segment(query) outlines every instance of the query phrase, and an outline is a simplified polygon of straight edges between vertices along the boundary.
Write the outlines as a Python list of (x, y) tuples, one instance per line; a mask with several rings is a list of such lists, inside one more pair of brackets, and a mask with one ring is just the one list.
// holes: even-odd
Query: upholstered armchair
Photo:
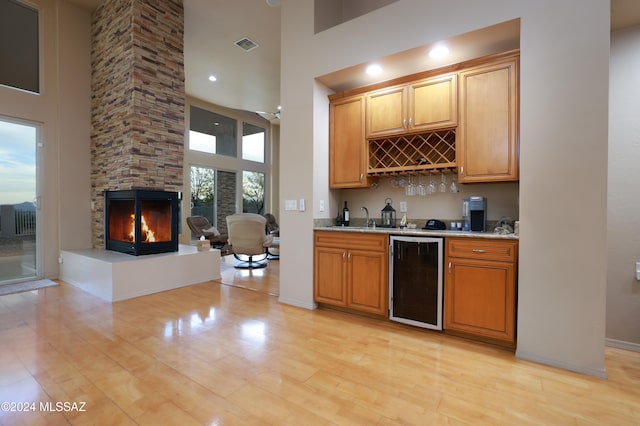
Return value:
[(216, 228), (212, 226), (206, 217), (202, 216), (192, 216), (187, 218), (187, 224), (190, 229), (197, 238), (202, 236), (211, 241), (212, 246), (216, 248), (223, 248), (228, 240), (228, 235), (220, 233)]
[(267, 212), (264, 216), (266, 220), (265, 232), (272, 237), (271, 243), (267, 247), (268, 259), (274, 260), (279, 259), (279, 248), (280, 244), (279, 233), (279, 226), (276, 219), (274, 215)]
[[(234, 265), (237, 268), (260, 268), (267, 266), (267, 248), (272, 241), (272, 237), (265, 234), (266, 219), (262, 215), (251, 213), (241, 213), (227, 216), (226, 219), (230, 244), (234, 257), (240, 261)], [(258, 258), (256, 261), (253, 256)]]

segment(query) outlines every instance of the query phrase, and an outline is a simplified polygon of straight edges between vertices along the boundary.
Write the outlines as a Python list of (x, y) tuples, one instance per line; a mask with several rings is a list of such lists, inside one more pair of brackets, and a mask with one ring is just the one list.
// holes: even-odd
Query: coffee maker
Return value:
[(463, 231), (486, 232), (486, 197), (473, 196), (463, 199), (463, 210), (462, 214), (463, 218)]

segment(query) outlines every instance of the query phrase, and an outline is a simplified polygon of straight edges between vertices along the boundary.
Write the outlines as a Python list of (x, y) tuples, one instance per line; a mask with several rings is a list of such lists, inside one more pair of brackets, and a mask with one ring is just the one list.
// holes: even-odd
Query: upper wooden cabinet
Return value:
[(518, 58), (512, 58), (461, 71), (459, 75), (460, 79), (460, 105), (459, 109), (460, 119), (456, 143), (456, 159), (459, 175), (459, 183), (506, 181), (517, 181), (519, 177), (518, 164), (519, 160), (518, 143)]
[(420, 132), (451, 127), (457, 125), (457, 74), (447, 74), (375, 91), (367, 94), (366, 123), (366, 139), (372, 139), (392, 135)]
[(422, 131), (446, 128), (457, 125), (458, 119), (457, 78), (457, 74), (449, 74), (416, 82), (409, 85), (409, 96), (410, 132)]
[(427, 173), (442, 170), (452, 171), (457, 168), (459, 183), (519, 181), (519, 51), (514, 50), (399, 78), (394, 80), (330, 95), (330, 188), (362, 188), (370, 186), (366, 176), (372, 177), (399, 174)]
[(365, 103), (364, 94), (333, 100), (330, 104), (329, 177), (329, 188), (355, 188), (368, 186), (367, 171), (368, 152), (365, 136)]

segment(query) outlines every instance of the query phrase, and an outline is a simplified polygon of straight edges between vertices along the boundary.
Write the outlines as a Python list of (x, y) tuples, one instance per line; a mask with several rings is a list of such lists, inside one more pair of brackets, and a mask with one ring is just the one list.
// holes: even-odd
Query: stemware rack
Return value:
[(456, 166), (456, 148), (455, 141), (456, 137), (455, 128), (433, 132), (389, 137), (369, 140), (369, 165), (367, 173), (371, 176), (386, 176), (400, 174), (425, 173), (433, 171), (449, 172), (455, 172)]

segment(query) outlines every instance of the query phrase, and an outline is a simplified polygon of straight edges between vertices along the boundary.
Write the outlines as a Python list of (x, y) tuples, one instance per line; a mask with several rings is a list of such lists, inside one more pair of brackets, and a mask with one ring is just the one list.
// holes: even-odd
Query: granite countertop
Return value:
[(420, 236), (457, 237), (476, 238), (499, 239), (513, 239), (518, 240), (520, 236), (513, 234), (499, 234), (492, 232), (479, 232), (463, 231), (441, 230), (424, 230), (420, 228), (412, 229), (374, 227), (342, 226), (317, 226), (313, 230), (322, 231), (349, 232), (372, 233), (383, 233), (393, 235)]

